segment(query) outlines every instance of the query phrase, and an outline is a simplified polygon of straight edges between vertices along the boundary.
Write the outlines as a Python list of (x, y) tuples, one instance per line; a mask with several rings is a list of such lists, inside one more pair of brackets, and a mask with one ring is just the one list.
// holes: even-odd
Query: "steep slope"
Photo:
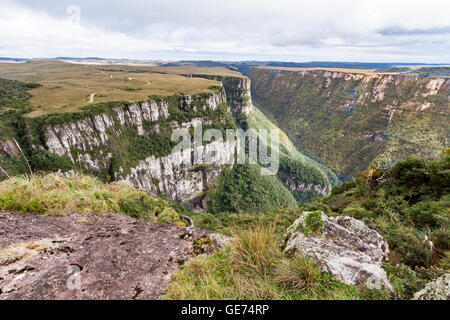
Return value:
[(447, 146), (450, 137), (449, 104), (450, 78), (422, 78), (417, 75), (407, 75), (385, 74), (354, 70), (350, 72), (307, 69), (291, 69), (253, 68), (249, 75), (252, 81), (252, 94), (255, 105), (271, 118), (292, 140), (299, 150), (322, 161), (340, 176), (347, 179), (365, 169), (371, 161), (381, 166), (388, 166), (413, 154), (421, 156), (435, 156)]
[(389, 169), (379, 169), (373, 164), (356, 179), (333, 188), (331, 195), (312, 203), (306, 204), (299, 209), (308, 210), (323, 210), (327, 215), (336, 216), (349, 216), (364, 221), (367, 225), (376, 230), (388, 241), (390, 253), (388, 261), (384, 266), (400, 298), (409, 299), (428, 282), (450, 271), (450, 232), (449, 228), (450, 218), (450, 149), (446, 149), (439, 159), (420, 159), (415, 156), (399, 162)]
[[(279, 178), (284, 184), (294, 195), (299, 202), (309, 201), (318, 196), (327, 196), (331, 190), (331, 187), (339, 183), (339, 179), (336, 176), (330, 169), (306, 156), (297, 150), (289, 138), (284, 132), (280, 130), (280, 139), (279, 160), (280, 166), (277, 174)], [(278, 129), (258, 108), (254, 107), (254, 111), (245, 117), (246, 124), (248, 128), (257, 129)]]
[(278, 173), (278, 177), (283, 183), (294, 195), (297, 201), (307, 201), (319, 196), (327, 196), (332, 186), (338, 184), (339, 180), (333, 172), (324, 165), (306, 156), (297, 150), (287, 135), (275, 125), (257, 108), (253, 105), (252, 100), (251, 82), (249, 78), (245, 77), (238, 78), (227, 76), (215, 76), (200, 74), (190, 74), (186, 76), (205, 78), (221, 82), (227, 94), (227, 100), (233, 105), (234, 115), (240, 126), (245, 129), (255, 129), (259, 135), (259, 129), (271, 130), (278, 129), (280, 134), (280, 144), (279, 157), (280, 165)]
[[(236, 240), (227, 250), (208, 257), (200, 257), (189, 263), (175, 274), (168, 292), (169, 298), (180, 299), (216, 298), (221, 299), (259, 298), (274, 299), (361, 299), (360, 294), (367, 295), (363, 299), (388, 298), (373, 291), (354, 292), (348, 286), (342, 292), (339, 283), (327, 276), (323, 277), (316, 268), (323, 266), (324, 261), (315, 264), (303, 255), (282, 254), (280, 246), (296, 232), (301, 246), (295, 249), (305, 250), (306, 255), (314, 259), (321, 256), (326, 260), (332, 261), (334, 267), (326, 271), (339, 273), (351, 267), (351, 281), (355, 280), (358, 274), (367, 276), (363, 268), (369, 267), (369, 273), (375, 270), (365, 259), (362, 269), (350, 261), (359, 256), (354, 250), (362, 250), (364, 256), (380, 249), (387, 258), (381, 265), (394, 289), (397, 299), (410, 299), (429, 282), (450, 272), (450, 240), (449, 233), (450, 211), (450, 148), (438, 160), (413, 157), (398, 163), (389, 169), (380, 169), (372, 165), (356, 179), (333, 188), (330, 196), (299, 205), (299, 209), (277, 210), (261, 215), (243, 212), (238, 215), (192, 215), (196, 225), (223, 232), (231, 231)], [(339, 255), (344, 265), (339, 266), (335, 255), (340, 246), (348, 246)], [(323, 213), (335, 221), (337, 225), (324, 221)], [(365, 246), (356, 238), (365, 237)], [(379, 241), (380, 237), (373, 230), (377, 231), (385, 240)], [(389, 251), (384, 245), (387, 240)], [(305, 237), (298, 235), (299, 230)]]
[[(172, 153), (172, 148), (177, 144), (171, 140), (171, 133), (178, 128), (192, 128), (201, 124), (206, 128), (212, 127), (222, 129), (235, 127), (234, 121), (228, 110), (223, 89), (218, 88), (216, 92), (189, 96), (155, 97), (146, 101), (133, 103), (123, 102), (102, 103), (83, 108), (82, 112), (55, 114), (32, 118), (26, 118), (15, 115), (24, 125), (27, 130), (16, 135), (22, 139), (23, 149), (35, 170), (53, 171), (60, 170), (65, 172), (79, 169), (98, 176), (107, 181), (124, 180), (137, 187), (167, 196), (180, 201), (189, 199), (202, 192), (211, 178), (218, 175), (225, 164), (234, 163), (230, 159), (233, 155), (232, 151), (234, 142), (213, 142), (209, 144), (192, 147), (190, 151)], [(222, 150), (218, 155), (218, 163), (197, 166), (191, 160), (191, 153), (197, 148), (201, 158), (205, 157), (210, 148)], [(4, 152), (5, 163), (12, 156), (20, 156), (16, 150), (14, 154)], [(2, 144), (15, 146), (10, 139)]]
[[(241, 75), (211, 74), (211, 70), (196, 69), (198, 73), (181, 73), (192, 69), (157, 69), (161, 72), (174, 72), (179, 76), (184, 75), (186, 83), (204, 81), (212, 86), (204, 88), (205, 92), (189, 95), (149, 96), (146, 100), (101, 102), (77, 107), (76, 112), (58, 112), (41, 110), (42, 115), (36, 115), (36, 106), (31, 104), (28, 89), (33, 87), (14, 80), (3, 80), (8, 86), (18, 89), (2, 93), (5, 101), (15, 101), (20, 98), (20, 103), (9, 103), (3, 107), (0, 125), (0, 176), (12, 175), (34, 171), (61, 171), (68, 175), (81, 171), (98, 177), (105, 181), (124, 181), (138, 188), (179, 201), (186, 202), (200, 210), (204, 210), (209, 198), (213, 199), (210, 205), (214, 212), (247, 210), (267, 211), (281, 206), (296, 207), (296, 200), (303, 201), (327, 194), (337, 179), (329, 170), (298, 152), (286, 136), (281, 131), (280, 171), (278, 176), (256, 177), (259, 166), (233, 168), (239, 140), (227, 141), (224, 134), (227, 129), (269, 129), (276, 128), (252, 105), (249, 79)], [(203, 130), (214, 128), (222, 131), (224, 140), (192, 144), (189, 150), (171, 152), (177, 143), (170, 140), (175, 129), (188, 129), (191, 133), (201, 125)], [(236, 192), (248, 196), (236, 206), (231, 205)], [(120, 66), (100, 70), (106, 72), (121, 72)], [(206, 157), (215, 152), (217, 156), (212, 163)], [(197, 155), (203, 160), (200, 164), (192, 159)], [(235, 185), (234, 192), (228, 193), (224, 190)], [(49, 61), (45, 66), (54, 67)]]

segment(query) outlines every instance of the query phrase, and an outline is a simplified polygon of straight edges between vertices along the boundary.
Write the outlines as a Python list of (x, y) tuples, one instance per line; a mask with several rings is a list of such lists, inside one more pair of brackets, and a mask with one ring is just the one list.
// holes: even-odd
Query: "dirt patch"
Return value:
[(120, 214), (105, 214), (95, 215), (69, 214), (65, 216), (41, 216), (30, 214), (8, 213), (0, 213), (0, 280), (0, 299), (156, 299), (162, 295), (170, 280), (170, 274), (194, 254), (193, 243), (208, 235), (208, 231), (192, 228), (186, 229), (170, 224), (159, 224), (148, 221), (137, 220)]

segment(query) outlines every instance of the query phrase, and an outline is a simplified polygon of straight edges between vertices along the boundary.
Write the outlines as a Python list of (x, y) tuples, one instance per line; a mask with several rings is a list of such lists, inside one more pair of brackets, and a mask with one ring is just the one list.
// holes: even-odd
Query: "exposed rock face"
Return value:
[(245, 77), (238, 77), (222, 76), (199, 74), (191, 74), (186, 76), (204, 78), (221, 82), (226, 92), (227, 98), (228, 103), (230, 104), (231, 110), (234, 114), (238, 116), (243, 115), (247, 115), (253, 111), (253, 107), (251, 95), (251, 82), (249, 78)]
[[(212, 239), (213, 235), (208, 231), (192, 228), (183, 228), (170, 224), (161, 224), (139, 220), (121, 214), (104, 214), (94, 215), (72, 214), (60, 217), (23, 214), (0, 213), (0, 299), (156, 299), (162, 295), (170, 280), (170, 273), (178, 268), (185, 260), (194, 255), (194, 244), (204, 238)], [(213, 247), (217, 250), (223, 243), (216, 240)]]
[[(239, 140), (233, 142), (221, 141), (215, 141), (204, 146), (195, 147), (191, 150), (179, 151), (162, 158), (156, 158), (152, 156), (139, 163), (136, 167), (131, 169), (131, 173), (126, 176), (122, 181), (141, 189), (159, 193), (170, 196), (171, 199), (182, 201), (190, 199), (207, 190), (207, 186), (208, 182), (217, 177), (222, 170), (223, 166), (228, 164), (232, 165), (234, 162), (234, 156), (239, 149), (238, 146)], [(205, 165), (196, 165), (191, 162), (192, 154), (197, 151), (199, 155)], [(206, 157), (212, 152), (216, 152), (215, 160), (211, 163)]]
[[(106, 113), (88, 117), (71, 123), (51, 126), (45, 129), (45, 144), (49, 151), (60, 156), (71, 156), (70, 150), (88, 151), (108, 143), (112, 137), (121, 135), (124, 128), (129, 127), (136, 127), (138, 135), (145, 135), (151, 133), (160, 133), (158, 122), (162, 119), (167, 119), (170, 115), (168, 109), (167, 101), (154, 101), (150, 100), (148, 101), (134, 103), (125, 108), (125, 106), (113, 108), (111, 113)], [(226, 103), (224, 94), (219, 94), (215, 93), (205, 100), (205, 107), (214, 110), (222, 103)], [(193, 97), (187, 96), (180, 100), (179, 109), (186, 109), (192, 108)], [(181, 123), (171, 123), (172, 129), (183, 128), (188, 128), (200, 122), (200, 118), (191, 122)], [(150, 130), (144, 129), (143, 123), (147, 123)], [(94, 166), (92, 169), (101, 169)]]
[[(59, 156), (70, 158), (75, 164), (79, 161), (88, 169), (105, 174), (110, 174), (110, 165), (120, 153), (121, 143), (120, 138), (126, 130), (135, 129), (137, 136), (146, 136), (150, 134), (168, 134), (161, 129), (161, 125), (166, 125), (165, 130), (188, 129), (219, 122), (223, 119), (195, 118), (185, 122), (170, 121), (170, 109), (167, 102), (163, 100), (156, 101), (150, 100), (117, 107), (108, 112), (92, 116), (88, 116), (74, 122), (53, 125), (45, 128), (44, 135), (45, 147), (51, 152)], [(112, 172), (114, 179), (126, 182), (136, 187), (150, 192), (162, 194), (172, 199), (182, 201), (191, 199), (206, 191), (209, 182), (220, 174), (225, 165), (233, 165), (235, 153), (239, 142), (215, 141), (211, 143), (199, 146), (193, 145), (191, 149), (167, 154), (161, 157), (150, 155), (133, 167), (124, 170), (122, 166)], [(192, 110), (197, 111), (199, 107), (205, 110), (215, 110), (222, 104), (227, 102), (224, 90), (210, 94), (205, 97), (187, 96), (181, 97), (178, 102), (178, 110), (187, 111)], [(196, 152), (202, 160), (195, 163), (191, 159)], [(212, 151), (216, 156), (211, 159), (206, 158)]]
[(0, 152), (2, 152), (8, 156), (10, 157), (14, 157), (19, 155), (19, 151), (17, 147), (14, 143), (13, 141), (8, 140), (6, 141), (0, 141)]
[(427, 284), (425, 288), (415, 294), (413, 300), (450, 300), (450, 273), (448, 273)]
[(366, 169), (371, 162), (383, 167), (387, 167), (414, 154), (420, 157), (438, 157), (440, 152), (447, 147), (450, 136), (450, 123), (448, 119), (450, 115), (450, 79), (441, 77), (434, 78), (408, 74), (384, 74), (314, 70), (264, 68), (256, 67), (251, 69), (249, 76), (251, 80), (253, 102), (287, 134), (297, 148), (308, 155), (321, 160), (339, 176), (348, 179)]
[(345, 283), (362, 287), (377, 288), (383, 287), (393, 292), (392, 286), (388, 281), (386, 273), (381, 267), (381, 262), (386, 258), (389, 251), (387, 243), (379, 233), (369, 228), (362, 222), (351, 217), (343, 216), (335, 218), (326, 216), (323, 212), (304, 212), (287, 231), (285, 237), (286, 243), (284, 251), (291, 254), (302, 254), (317, 261), (323, 271), (329, 273), (339, 280)]
[(290, 177), (285, 175), (278, 175), (281, 180), (291, 191), (296, 192), (314, 191), (316, 193), (323, 196), (328, 196), (330, 193), (332, 188), (329, 184), (324, 186), (317, 184), (307, 184), (298, 182), (294, 180)]

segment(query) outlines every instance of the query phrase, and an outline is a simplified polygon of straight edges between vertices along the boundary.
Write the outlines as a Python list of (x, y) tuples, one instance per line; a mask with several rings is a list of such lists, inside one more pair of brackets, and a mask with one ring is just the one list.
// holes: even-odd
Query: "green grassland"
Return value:
[[(40, 84), (40, 86), (30, 88), (29, 94), (31, 94), (30, 105), (33, 110), (27, 116), (34, 117), (50, 113), (69, 112), (78, 111), (81, 106), (99, 102), (120, 101), (139, 101), (146, 100), (149, 95), (169, 96), (175, 94), (197, 94), (203, 92), (211, 92), (210, 87), (219, 84), (215, 81), (199, 78), (188, 78), (181, 75), (190, 73), (240, 76), (238, 73), (224, 68), (168, 67), (156, 67), (121, 65), (108, 65), (76, 64), (53, 60), (37, 60), (24, 63), (0, 63), (0, 78), (22, 81), (26, 83)], [(7, 108), (8, 106), (1, 103), (0, 108)]]
[[(81, 174), (77, 174), (69, 178), (66, 178), (56, 174), (43, 175), (35, 174), (28, 177), (18, 176), (0, 182), (0, 211), (21, 212), (31, 212), (43, 215), (63, 215), (73, 212), (83, 213), (87, 215), (109, 212), (122, 213), (140, 219), (146, 219), (163, 222), (170, 222), (184, 226), (178, 214), (171, 208), (167, 202), (157, 197), (149, 195), (145, 192), (124, 184), (113, 183), (105, 184), (93, 177)], [(172, 220), (166, 221), (171, 216)]]

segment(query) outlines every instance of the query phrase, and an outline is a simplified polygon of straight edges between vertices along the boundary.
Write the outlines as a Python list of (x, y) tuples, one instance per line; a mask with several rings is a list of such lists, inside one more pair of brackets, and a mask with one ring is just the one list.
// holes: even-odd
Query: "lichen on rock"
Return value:
[(194, 250), (194, 254), (198, 255), (200, 254), (204, 254), (208, 255), (213, 253), (225, 247), (233, 241), (233, 238), (217, 233), (211, 233), (206, 236), (195, 241), (193, 245)]
[(320, 211), (305, 212), (289, 227), (285, 236), (285, 244), (284, 251), (289, 254), (300, 254), (316, 260), (324, 272), (329, 273), (339, 280), (347, 284), (374, 289), (380, 289), (384, 288), (393, 294), (393, 288), (388, 279), (386, 273), (381, 266), (382, 261), (386, 258), (389, 251), (387, 243), (378, 232), (367, 227), (363, 222), (353, 218), (345, 216), (333, 218), (327, 216)]
[(448, 273), (427, 284), (426, 287), (415, 294), (413, 300), (450, 300), (450, 273)]

